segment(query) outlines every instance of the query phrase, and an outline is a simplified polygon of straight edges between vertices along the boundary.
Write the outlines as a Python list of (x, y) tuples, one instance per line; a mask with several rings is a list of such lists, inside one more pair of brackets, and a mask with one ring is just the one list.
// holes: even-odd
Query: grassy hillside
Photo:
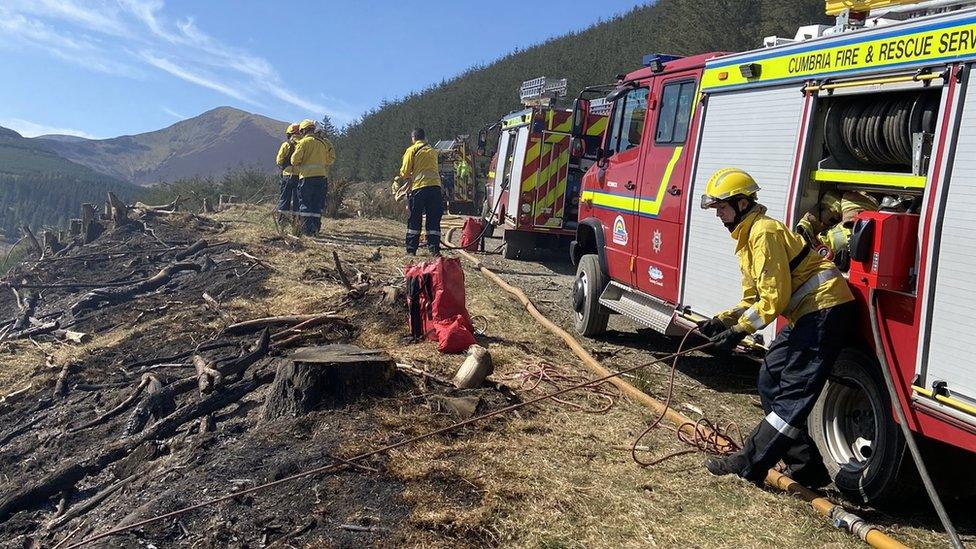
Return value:
[[(799, 25), (826, 22), (822, 0), (660, 0), (653, 5), (637, 8), (622, 16), (598, 24), (584, 31), (560, 37), (523, 51), (517, 51), (486, 67), (476, 67), (449, 81), (382, 106), (366, 114), (359, 123), (349, 127), (338, 143), (337, 175), (350, 179), (374, 181), (390, 178), (396, 170), (411, 127), (423, 126), (431, 139), (445, 139), (460, 133), (475, 134), (482, 125), (518, 108), (517, 88), (523, 80), (543, 75), (569, 78), (571, 97), (583, 86), (611, 81), (614, 75), (638, 68), (644, 54), (653, 52), (687, 54), (715, 51), (741, 51), (761, 46), (763, 36), (775, 34), (792, 37)], [(499, 40), (506, 39), (499, 31)]]
[(220, 107), (160, 130), (134, 135), (98, 140), (65, 139), (60, 136), (41, 137), (35, 140), (59, 155), (117, 178), (142, 185), (197, 176), (220, 176), (229, 170), (249, 166), (269, 172), (275, 171), (274, 157), (287, 123), (228, 107)]
[(38, 145), (36, 141), (23, 138), (15, 132), (0, 128), (0, 210), (0, 239), (16, 240), (19, 225), (27, 224), (36, 229), (45, 226), (63, 226), (67, 219), (78, 216), (80, 204), (84, 202), (101, 203), (111, 189), (126, 200), (136, 195), (136, 187), (61, 157)]

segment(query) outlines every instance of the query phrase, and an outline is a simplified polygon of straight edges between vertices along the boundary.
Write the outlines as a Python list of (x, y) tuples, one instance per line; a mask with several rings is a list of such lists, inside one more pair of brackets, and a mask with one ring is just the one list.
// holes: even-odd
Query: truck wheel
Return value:
[(808, 429), (838, 490), (851, 500), (881, 506), (902, 500), (918, 491), (917, 476), (900, 429), (892, 416), (890, 400), (879, 367), (873, 358), (855, 349), (847, 349), (841, 353), (825, 386), (808, 419)]
[(609, 312), (599, 302), (599, 298), (607, 284), (607, 280), (600, 267), (598, 256), (594, 254), (588, 254), (582, 256), (578, 265), (573, 291), (573, 306), (575, 314), (575, 329), (582, 335), (591, 337), (605, 332), (608, 324)]

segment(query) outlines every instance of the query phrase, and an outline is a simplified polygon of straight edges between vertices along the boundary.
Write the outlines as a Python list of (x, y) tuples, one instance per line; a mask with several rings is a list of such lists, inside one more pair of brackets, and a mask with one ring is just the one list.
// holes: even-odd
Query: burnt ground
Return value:
[[(459, 418), (445, 408), (443, 397), (476, 396), (479, 414), (537, 394), (531, 372), (543, 363), (559, 376), (553, 388), (588, 375), (563, 344), (536, 325), (520, 306), (465, 265), (469, 309), (487, 331), (477, 339), (492, 352), (495, 383), (461, 392), (429, 377), (450, 378), (464, 357), (440, 355), (431, 343), (407, 344), (404, 303), (384, 301), (382, 287), (402, 282), (401, 224), (371, 219), (328, 220), (320, 239), (296, 239), (276, 232), (266, 209), (242, 206), (209, 218), (182, 216), (149, 221), (155, 236), (138, 229), (115, 230), (63, 257), (24, 264), (3, 280), (23, 284), (100, 284), (138, 281), (154, 275), (199, 238), (209, 246), (186, 260), (202, 267), (177, 274), (167, 285), (123, 303), (72, 316), (69, 309), (92, 287), (40, 288), (35, 319), (91, 335), (83, 344), (46, 335), (0, 343), (0, 398), (0, 437), (0, 506), (69, 463), (84, 463), (165, 423), (169, 412), (185, 410), (260, 378), (256, 388), (210, 413), (148, 439), (45, 496), (21, 499), (0, 522), (0, 545), (7, 547), (70, 545), (88, 536), (311, 469), (454, 423)], [(652, 469), (641, 469), (630, 460), (629, 447), (650, 419), (648, 412), (618, 397), (583, 394), (569, 398), (570, 404), (547, 402), (364, 460), (365, 469), (347, 468), (290, 482), (105, 539), (95, 546), (214, 547), (486, 547), (859, 546), (792, 498), (704, 475), (697, 455), (682, 456)], [(395, 361), (431, 375), (402, 372), (372, 395), (346, 405), (321, 408), (302, 417), (261, 420), (271, 374), (295, 346), (343, 342), (388, 352)], [(302, 332), (304, 338), (270, 352), (203, 398), (195, 388), (158, 411), (139, 432), (131, 433), (132, 407), (94, 429), (73, 430), (127, 400), (147, 372), (169, 386), (195, 375), (189, 358), (165, 359), (213, 341), (227, 346), (199, 353), (216, 364), (231, 365), (256, 344), (257, 331), (231, 336), (221, 333), (231, 323), (273, 315), (331, 312), (344, 319)], [(680, 362), (674, 405), (691, 418), (700, 412), (714, 421), (738, 420), (746, 430), (762, 417), (754, 391), (755, 363), (744, 360), (724, 363), (702, 354)], [(522, 287), (552, 320), (571, 329), (569, 298), (573, 269), (559, 257), (536, 262), (507, 261), (496, 255), (483, 258), (498, 274)], [(615, 316), (607, 337), (582, 342), (611, 369), (646, 362), (651, 354), (676, 350), (677, 342), (634, 327)], [(931, 516), (869, 516), (910, 546), (942, 546)], [(668, 367), (656, 364), (634, 381), (662, 397)], [(663, 428), (641, 441), (657, 456), (681, 448)], [(14, 292), (0, 288), (0, 324), (18, 314)], [(56, 523), (59, 507), (76, 512), (112, 486), (117, 489), (77, 518)], [(340, 283), (332, 253), (339, 254), (347, 276), (363, 286), (353, 295)]]

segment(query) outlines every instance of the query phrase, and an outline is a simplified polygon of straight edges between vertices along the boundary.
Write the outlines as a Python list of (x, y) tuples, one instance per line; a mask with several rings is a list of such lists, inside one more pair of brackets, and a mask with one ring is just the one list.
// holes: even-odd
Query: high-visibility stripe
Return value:
[(306, 212), (292, 212), (295, 213), (301, 217), (314, 217), (318, 218), (322, 217), (322, 213)]
[(635, 199), (631, 196), (624, 196), (592, 191), (584, 191), (580, 194), (583, 200), (591, 201), (594, 205), (616, 210), (627, 213), (635, 213), (634, 205)]
[(427, 231), (427, 235), (430, 236), (439, 236), (441, 235), (441, 231)]
[(421, 234), (421, 230), (407, 229), (406, 232), (407, 235), (417, 235)]
[(525, 156), (524, 165), (528, 166), (534, 160), (539, 157), (541, 149), (541, 141), (536, 141), (527, 151)]
[(639, 213), (648, 216), (656, 216), (658, 215), (666, 193), (666, 188), (669, 183), (675, 166), (684, 148), (680, 146), (675, 148), (671, 158), (667, 165), (663, 175), (654, 200), (639, 199), (638, 208)]
[(792, 439), (796, 439), (800, 433), (800, 429), (789, 424), (772, 410), (765, 418), (766, 421), (780, 433)]
[(812, 170), (811, 177), (814, 181), (823, 182), (871, 185), (883, 187), (908, 188), (923, 189), (926, 183), (926, 176), (919, 176), (908, 174), (901, 174), (861, 171), (820, 169), (822, 170)]
[(820, 287), (820, 286), (834, 278), (843, 276), (837, 268), (832, 267), (819, 272), (812, 276), (805, 282), (792, 294), (784, 314), (788, 314), (792, 312), (797, 308), (804, 298)]
[(595, 136), (602, 135), (604, 132), (608, 123), (608, 117), (602, 116), (595, 122), (588, 127), (587, 128), (585, 133), (589, 136)]
[(759, 330), (763, 329), (766, 325), (759, 316), (758, 311), (755, 306), (751, 306), (742, 314), (743, 318), (747, 321), (754, 330)]

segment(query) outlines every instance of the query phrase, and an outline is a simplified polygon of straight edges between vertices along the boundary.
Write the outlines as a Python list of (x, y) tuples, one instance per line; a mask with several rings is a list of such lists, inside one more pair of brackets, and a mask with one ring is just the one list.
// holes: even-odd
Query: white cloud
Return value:
[(168, 16), (163, 0), (3, 0), (4, 6), (0, 8), (0, 40), (15, 36), (19, 42), (42, 50), (53, 56), (99, 72), (144, 78), (146, 73), (137, 66), (148, 67), (245, 103), (268, 107), (275, 111), (284, 111), (296, 107), (313, 119), (326, 113), (341, 125), (357, 117), (342, 102), (312, 99), (289, 87), (267, 59), (214, 38), (198, 26), (192, 17), (177, 18)]
[(99, 139), (99, 138), (81, 130), (51, 126), (17, 118), (11, 118), (7, 119), (0, 119), (0, 125), (16, 131), (25, 137), (34, 137), (42, 135), (49, 135), (54, 134), (75, 136), (90, 139)]
[(170, 116), (180, 120), (183, 120), (188, 118), (187, 116), (164, 106), (160, 108), (162, 111)]
[(168, 59), (158, 57), (151, 53), (144, 51), (141, 55), (144, 60), (151, 65), (172, 75), (191, 83), (214, 90), (233, 98), (246, 102), (260, 105), (238, 90), (231, 86), (218, 81), (210, 77), (199, 74), (179, 65)]

